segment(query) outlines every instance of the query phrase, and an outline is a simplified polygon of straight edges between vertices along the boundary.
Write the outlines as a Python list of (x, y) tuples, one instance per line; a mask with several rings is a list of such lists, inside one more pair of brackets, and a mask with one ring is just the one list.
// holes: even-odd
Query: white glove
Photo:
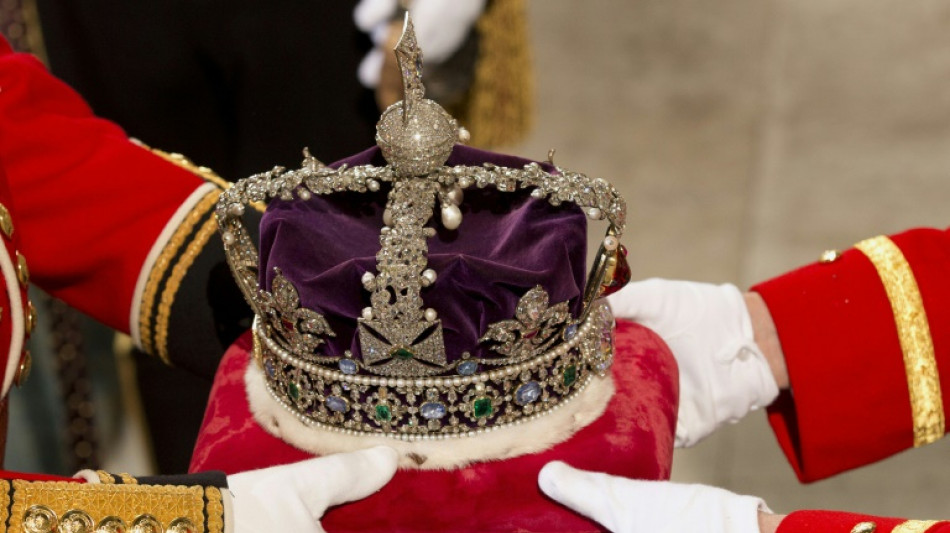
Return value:
[(236, 533), (256, 533), (268, 531), (282, 531), (300, 533), (325, 532), (319, 521), (327, 507), (367, 497), (383, 487), (393, 476), (397, 468), (398, 454), (393, 448), (381, 446), (370, 449), (326, 456), (296, 463), (246, 472), (228, 476), (228, 485), (233, 497), (234, 523)]
[(576, 469), (562, 462), (557, 461), (546, 464), (539, 474), (539, 486), (545, 494), (571, 509), (598, 522), (614, 533), (708, 532), (713, 533), (760, 533), (758, 511), (771, 513), (764, 501), (756, 497), (738, 495), (728, 491), (710, 486), (681, 484), (665, 481), (639, 481)]
[[(437, 64), (446, 61), (461, 45), (485, 7), (486, 0), (415, 0), (411, 2), (410, 12), (419, 45), (423, 52), (425, 62)], [(359, 67), (358, 76), (362, 84), (368, 88), (375, 88), (379, 83), (385, 53), (393, 53), (389, 50), (382, 50), (380, 45), (385, 42), (389, 28), (389, 23), (396, 12), (398, 0), (360, 0), (354, 11), (354, 20), (357, 27), (369, 35), (375, 46), (364, 58)]]
[(766, 358), (754, 340), (752, 323), (741, 292), (732, 284), (715, 285), (691, 282), (651, 279), (632, 283), (620, 291), (608, 297), (615, 317), (634, 320), (654, 330), (668, 344), (679, 366), (680, 397), (675, 439), (676, 447), (692, 446), (726, 422), (735, 423), (750, 411), (768, 405), (777, 397), (779, 390)]

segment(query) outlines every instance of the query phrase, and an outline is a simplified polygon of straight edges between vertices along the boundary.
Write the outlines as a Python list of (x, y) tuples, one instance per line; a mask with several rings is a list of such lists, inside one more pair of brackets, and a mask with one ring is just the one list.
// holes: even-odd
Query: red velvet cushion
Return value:
[[(558, 458), (576, 467), (643, 479), (667, 479), (670, 473), (678, 393), (678, 377), (674, 359), (665, 343), (651, 331), (633, 323), (619, 322), (617, 336), (616, 361), (612, 369), (617, 390), (604, 415), (570, 439), (544, 452), (497, 462), (481, 463), (455, 471), (400, 471), (382, 491), (362, 501), (340, 506), (327, 513), (322, 523), (328, 532), (413, 531), (460, 531), (579, 532), (603, 531), (598, 525), (575, 514), (543, 496), (537, 487), (537, 473), (544, 464)], [(192, 472), (213, 469), (231, 473), (302, 460), (310, 456), (265, 432), (251, 417), (242, 379), (250, 356), (250, 336), (246, 334), (228, 350), (219, 368), (191, 465)]]

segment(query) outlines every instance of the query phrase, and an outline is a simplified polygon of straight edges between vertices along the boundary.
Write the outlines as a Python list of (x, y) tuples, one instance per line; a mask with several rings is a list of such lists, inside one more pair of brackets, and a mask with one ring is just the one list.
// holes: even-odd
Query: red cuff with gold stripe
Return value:
[(776, 533), (802, 533), (806, 532), (839, 533), (943, 533), (950, 532), (950, 522), (942, 521), (927, 521), (877, 517), (866, 515), (832, 511), (797, 511), (787, 516), (780, 525)]
[[(802, 481), (814, 481), (888, 457), (907, 448), (933, 441), (945, 432), (945, 426), (935, 423), (937, 413), (926, 413), (920, 398), (933, 402), (936, 411), (946, 410), (950, 391), (950, 276), (950, 232), (919, 228), (892, 237), (866, 241), (859, 249), (848, 250), (835, 260), (809, 265), (752, 288), (763, 296), (776, 325), (788, 367), (791, 391), (785, 392), (769, 410), (769, 419), (782, 447)], [(929, 337), (920, 335), (921, 326), (929, 332)], [(905, 297), (919, 292), (918, 300)], [(917, 398), (912, 406), (911, 390)]]

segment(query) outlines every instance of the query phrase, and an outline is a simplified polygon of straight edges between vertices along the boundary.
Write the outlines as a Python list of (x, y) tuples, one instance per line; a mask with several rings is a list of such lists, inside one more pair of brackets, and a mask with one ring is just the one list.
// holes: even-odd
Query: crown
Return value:
[[(545, 416), (578, 395), (592, 380), (604, 377), (613, 361), (612, 315), (601, 297), (619, 289), (630, 277), (620, 239), (625, 223), (625, 202), (608, 182), (547, 165), (519, 160), (520, 166), (447, 164), (456, 149), (461, 129), (446, 111), (423, 95), (421, 54), (408, 15), (404, 32), (395, 50), (403, 77), (405, 98), (382, 112), (375, 140), (387, 164), (326, 166), (305, 151), (301, 169), (278, 168), (239, 181), (222, 194), (215, 210), (229, 265), (253, 312), (254, 356), (265, 377), (270, 395), (306, 425), (356, 435), (381, 435), (408, 441), (465, 437)], [(540, 281), (505, 302), (465, 302), (465, 296), (480, 292), (439, 283), (440, 273), (430, 265), (430, 243), (450, 250), (462, 226), (465, 190), (482, 204), (487, 191), (497, 191), (513, 198), (510, 207), (533, 217), (559, 216), (573, 224), (578, 206), (590, 220), (606, 220), (609, 225), (584, 287), (576, 296), (552, 303), (551, 285)], [(290, 264), (335, 254), (318, 251), (326, 245), (299, 231), (264, 244), (264, 222), (260, 256), (241, 218), (247, 204), (270, 201), (268, 212), (274, 227), (290, 226), (299, 218), (332, 233), (344, 211), (359, 212), (363, 203), (384, 203), (374, 264), (364, 267), (349, 261), (332, 270), (317, 296), (306, 285), (314, 275), (285, 272)], [(279, 245), (307, 252), (291, 255), (284, 267), (274, 265)], [(478, 329), (471, 346), (459, 346), (459, 329)], [(467, 214), (480, 224), (493, 217), (490, 206)], [(489, 279), (495, 285), (517, 285), (527, 275), (517, 271), (511, 279)], [(339, 279), (359, 278), (360, 295), (344, 289)], [(439, 306), (454, 309), (452, 324), (443, 324)], [(546, 235), (550, 247), (564, 249), (557, 236)], [(499, 320), (485, 320), (501, 308), (510, 314)], [(442, 227), (430, 221), (438, 209)], [(583, 235), (583, 219), (580, 227), (570, 237)], [(469, 320), (459, 325), (458, 314)]]

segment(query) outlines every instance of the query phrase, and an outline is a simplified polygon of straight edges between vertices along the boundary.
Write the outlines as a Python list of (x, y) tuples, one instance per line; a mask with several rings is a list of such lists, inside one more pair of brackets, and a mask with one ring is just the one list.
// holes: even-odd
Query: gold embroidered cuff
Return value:
[(102, 485), (65, 482), (35, 482), (16, 480), (11, 482), (4, 480), (0, 482), (0, 498), (8, 498), (2, 508), (4, 512), (9, 508), (9, 531), (50, 532), (62, 530), (75, 531), (93, 531), (93, 527), (110, 531), (152, 531), (221, 533), (224, 526), (224, 510), (219, 489), (212, 487), (190, 486)]
[(915, 447), (935, 442), (945, 435), (945, 418), (938, 371), (930, 329), (919, 288), (910, 266), (900, 249), (887, 236), (880, 236), (857, 243), (855, 247), (867, 256), (877, 271), (891, 305), (903, 356), (911, 403)]

